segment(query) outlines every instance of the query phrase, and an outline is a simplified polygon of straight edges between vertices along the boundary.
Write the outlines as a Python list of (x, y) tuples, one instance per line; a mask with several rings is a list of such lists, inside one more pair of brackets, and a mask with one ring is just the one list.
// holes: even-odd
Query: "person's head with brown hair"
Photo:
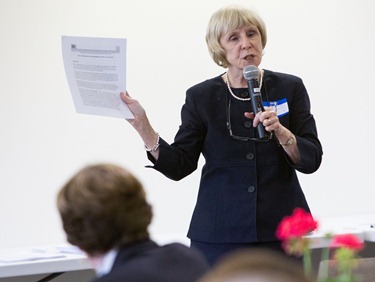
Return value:
[(60, 190), (57, 197), (57, 205), (67, 237), (68, 242), (77, 246), (91, 256), (101, 255), (116, 247), (129, 243), (145, 240), (149, 238), (148, 227), (152, 218), (152, 211), (151, 206), (147, 203), (142, 185), (135, 176), (125, 169), (119, 166), (112, 164), (98, 164), (84, 167), (71, 178)]
[(285, 256), (274, 251), (262, 249), (245, 249), (236, 251), (224, 257), (214, 266), (212, 270), (202, 277), (198, 282), (312, 282), (304, 273), (301, 265), (292, 259)]

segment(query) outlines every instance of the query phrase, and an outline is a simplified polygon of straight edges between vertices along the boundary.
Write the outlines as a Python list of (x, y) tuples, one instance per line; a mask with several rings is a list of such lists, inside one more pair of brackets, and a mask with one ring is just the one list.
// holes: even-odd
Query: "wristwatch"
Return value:
[(279, 145), (284, 146), (289, 146), (294, 144), (294, 136), (293, 135), (286, 141), (287, 142), (282, 144), (281, 142)]

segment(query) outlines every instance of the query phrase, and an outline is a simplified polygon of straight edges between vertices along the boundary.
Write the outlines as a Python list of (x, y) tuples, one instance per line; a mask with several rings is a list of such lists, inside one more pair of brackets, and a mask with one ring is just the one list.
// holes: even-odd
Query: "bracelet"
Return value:
[(159, 133), (156, 133), (157, 137), (157, 140), (155, 145), (151, 148), (149, 148), (145, 145), (144, 144), (144, 149), (148, 152), (154, 152), (158, 149), (159, 145), (160, 137)]

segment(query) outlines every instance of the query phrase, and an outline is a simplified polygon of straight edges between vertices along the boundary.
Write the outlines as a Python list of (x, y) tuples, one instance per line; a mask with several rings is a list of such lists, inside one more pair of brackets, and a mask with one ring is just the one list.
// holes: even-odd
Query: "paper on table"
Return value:
[(106, 116), (130, 119), (134, 118), (128, 107), (121, 100), (119, 94), (126, 91), (126, 39), (84, 37), (62, 36), (62, 49), (64, 66), (67, 79), (77, 113)]
[(59, 253), (74, 254), (84, 255), (85, 254), (82, 250), (75, 246), (69, 245), (64, 245), (60, 246), (56, 246), (55, 248)]
[(31, 252), (24, 251), (23, 252), (19, 252), (0, 256), (0, 263), (10, 263), (14, 262), (31, 261), (43, 260), (47, 259), (51, 259), (64, 258), (65, 256), (64, 254), (52, 253), (42, 253), (30, 251)]

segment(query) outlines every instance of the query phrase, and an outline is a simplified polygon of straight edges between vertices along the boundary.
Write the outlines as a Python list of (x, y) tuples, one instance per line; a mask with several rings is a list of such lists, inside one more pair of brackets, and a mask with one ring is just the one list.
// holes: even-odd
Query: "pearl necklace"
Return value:
[[(226, 81), (225, 81), (227, 85), (229, 91), (232, 96), (236, 99), (242, 101), (247, 101), (251, 100), (251, 97), (247, 98), (241, 98), (235, 95), (232, 90), (229, 82), (228, 73), (226, 73)], [(261, 89), (263, 80), (264, 71), (262, 70), (260, 70), (261, 75), (260, 78), (259, 90)]]

